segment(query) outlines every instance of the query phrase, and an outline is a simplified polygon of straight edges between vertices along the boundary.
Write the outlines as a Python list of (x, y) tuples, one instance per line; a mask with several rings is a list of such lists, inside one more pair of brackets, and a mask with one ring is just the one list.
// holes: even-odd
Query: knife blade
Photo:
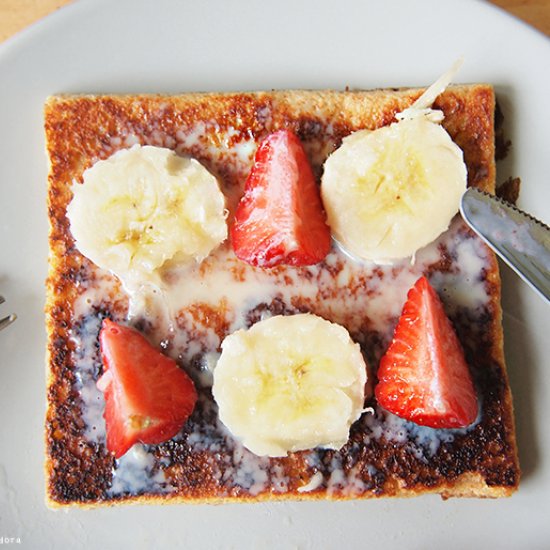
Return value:
[(543, 298), (550, 303), (550, 228), (540, 221), (507, 202), (499, 198), (474, 188), (469, 188), (462, 197), (460, 209), (462, 216), (469, 226), (525, 281)]

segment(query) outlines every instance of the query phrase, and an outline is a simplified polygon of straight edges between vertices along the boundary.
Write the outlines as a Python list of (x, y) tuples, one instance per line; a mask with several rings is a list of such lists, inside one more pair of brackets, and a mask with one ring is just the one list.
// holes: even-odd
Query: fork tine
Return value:
[(16, 315), (14, 314), (12, 314), (0, 320), (0, 330), (4, 329), (5, 328), (12, 323), (16, 319)]

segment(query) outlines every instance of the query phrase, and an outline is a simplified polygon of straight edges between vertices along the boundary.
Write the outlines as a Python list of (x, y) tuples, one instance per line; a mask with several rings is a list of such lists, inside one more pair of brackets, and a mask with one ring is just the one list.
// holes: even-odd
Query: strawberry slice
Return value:
[(440, 299), (425, 277), (421, 277), (410, 290), (390, 346), (380, 363), (378, 373), (379, 382), (374, 392), (381, 406), (396, 415), (421, 425), (437, 428), (456, 428), (468, 426), (477, 418), (478, 403), (471, 375), (465, 360), (462, 348), (451, 323), (446, 315)]
[(280, 265), (302, 266), (318, 263), (328, 254), (331, 244), (330, 230), (327, 224), (318, 186), (315, 181), (310, 164), (299, 138), (289, 130), (280, 130), (267, 136), (260, 144), (256, 152), (254, 164), (246, 181), (244, 195), (238, 205), (231, 231), (233, 247), (238, 258), (254, 266), (269, 267)]
[(107, 440), (107, 448), (118, 458), (125, 454), (134, 443), (139, 442), (149, 444), (156, 444), (169, 440), (177, 434), (193, 410), (197, 399), (197, 395), (193, 382), (184, 371), (179, 368), (173, 360), (165, 356), (155, 348), (138, 332), (131, 328), (119, 325), (108, 319), (104, 319), (100, 334), (100, 346), (104, 370), (96, 385), (104, 394), (106, 402), (104, 416), (106, 422)]

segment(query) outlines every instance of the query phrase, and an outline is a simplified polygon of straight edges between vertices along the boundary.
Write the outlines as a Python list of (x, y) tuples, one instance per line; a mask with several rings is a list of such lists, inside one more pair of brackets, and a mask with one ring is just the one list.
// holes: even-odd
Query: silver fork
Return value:
[[(11, 314), (6, 317), (1, 319), (0, 320), (0, 330), (4, 329), (5, 328), (12, 323), (16, 319), (16, 315), (15, 314)], [(0, 304), (4, 303), (5, 301), (4, 297), (0, 295)]]

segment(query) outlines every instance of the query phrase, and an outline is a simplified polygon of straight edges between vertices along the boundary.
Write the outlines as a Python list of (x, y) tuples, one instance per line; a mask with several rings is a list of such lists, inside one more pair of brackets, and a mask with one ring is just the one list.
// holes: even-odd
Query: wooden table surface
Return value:
[[(37, 20), (58, 9), (62, 9), (66, 5), (76, 0), (0, 0), (0, 43), (6, 39)], [(541, 31), (550, 37), (550, 0), (490, 0), (493, 4), (497, 5)]]

